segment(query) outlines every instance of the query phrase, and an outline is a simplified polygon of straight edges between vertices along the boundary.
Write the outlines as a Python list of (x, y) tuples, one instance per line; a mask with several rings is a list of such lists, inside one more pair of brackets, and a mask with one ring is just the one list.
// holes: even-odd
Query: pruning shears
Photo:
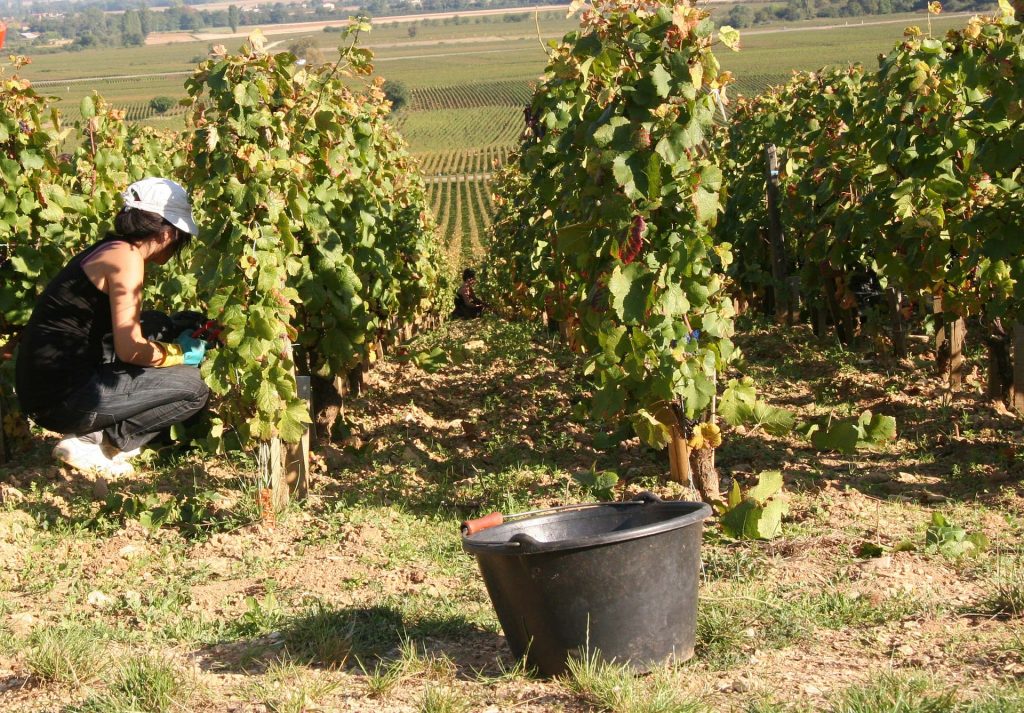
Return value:
[(220, 336), (223, 328), (213, 320), (208, 320), (193, 331), (191, 336), (195, 339), (199, 339), (207, 342), (208, 346), (212, 347), (219, 343)]

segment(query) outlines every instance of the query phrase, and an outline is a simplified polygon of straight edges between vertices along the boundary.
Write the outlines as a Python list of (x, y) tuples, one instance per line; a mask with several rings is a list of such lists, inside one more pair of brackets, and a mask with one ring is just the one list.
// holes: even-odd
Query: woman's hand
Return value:
[(174, 341), (182, 347), (183, 355), (183, 363), (190, 366), (199, 366), (204, 359), (207, 345), (205, 341), (192, 337), (190, 332), (186, 330)]

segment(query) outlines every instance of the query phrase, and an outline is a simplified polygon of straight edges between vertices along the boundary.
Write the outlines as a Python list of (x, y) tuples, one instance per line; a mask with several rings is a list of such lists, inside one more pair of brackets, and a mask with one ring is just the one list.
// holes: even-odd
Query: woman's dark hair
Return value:
[(115, 218), (114, 225), (115, 235), (131, 244), (136, 245), (154, 234), (160, 232), (165, 225), (174, 228), (177, 238), (174, 248), (175, 255), (179, 254), (184, 247), (191, 241), (191, 234), (174, 226), (158, 214), (136, 208), (124, 207)]
[(465, 268), (462, 274), (462, 278), (464, 282), (470, 279), (474, 279), (476, 276), (476, 272), (471, 268)]

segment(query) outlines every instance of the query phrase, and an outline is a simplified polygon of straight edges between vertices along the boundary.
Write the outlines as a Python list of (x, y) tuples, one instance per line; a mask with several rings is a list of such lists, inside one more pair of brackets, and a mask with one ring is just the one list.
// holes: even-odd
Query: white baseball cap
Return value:
[(191, 203), (188, 194), (181, 185), (169, 179), (153, 177), (149, 177), (131, 184), (122, 194), (125, 207), (143, 210), (159, 215), (173, 226), (194, 236), (199, 234), (197, 225), (193, 217)]

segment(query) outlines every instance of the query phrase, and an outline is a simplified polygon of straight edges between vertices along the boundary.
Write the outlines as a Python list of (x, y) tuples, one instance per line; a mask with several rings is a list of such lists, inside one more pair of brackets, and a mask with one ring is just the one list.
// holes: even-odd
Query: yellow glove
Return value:
[(184, 354), (182, 346), (176, 343), (167, 343), (158, 341), (153, 343), (155, 343), (164, 356), (163, 360), (155, 367), (168, 367), (180, 365), (184, 363)]

